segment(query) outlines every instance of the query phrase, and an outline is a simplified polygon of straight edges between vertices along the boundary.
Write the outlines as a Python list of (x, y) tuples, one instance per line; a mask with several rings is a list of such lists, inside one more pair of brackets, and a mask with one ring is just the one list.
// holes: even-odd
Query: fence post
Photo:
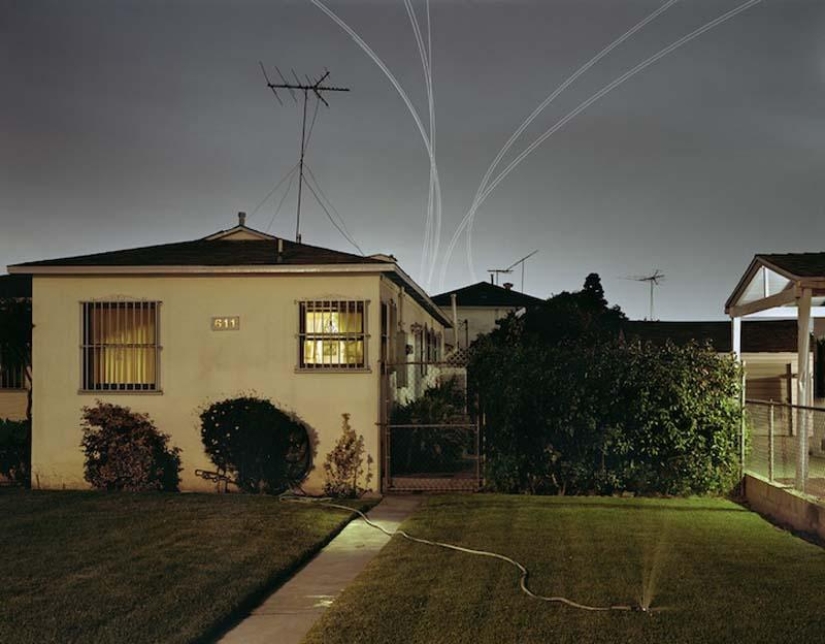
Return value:
[(745, 374), (745, 364), (741, 363), (741, 370), (740, 405), (741, 412), (740, 431), (739, 441), (740, 455), (740, 478), (742, 487), (744, 488), (745, 460), (745, 441), (746, 421)]
[(773, 400), (771, 400), (769, 408), (769, 451), (768, 474), (768, 478), (771, 483), (774, 479), (775, 440), (774, 435), (775, 420)]

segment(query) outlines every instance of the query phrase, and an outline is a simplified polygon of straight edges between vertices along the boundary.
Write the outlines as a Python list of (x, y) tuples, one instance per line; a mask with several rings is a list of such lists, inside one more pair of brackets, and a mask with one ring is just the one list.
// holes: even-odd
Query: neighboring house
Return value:
[(198, 414), (207, 404), (242, 394), (255, 394), (298, 416), (309, 428), (317, 450), (307, 489), (317, 489), (323, 483), (323, 460), (341, 434), (342, 413), (349, 413), (351, 426), (364, 437), (366, 450), (373, 459), (374, 482), (382, 481), (381, 428), (388, 398), (410, 396), (405, 368), (387, 366), (423, 350), (438, 353), (450, 321), (390, 256), (364, 257), (280, 239), (246, 227), (241, 216), (239, 226), (198, 240), (14, 265), (8, 272), (33, 277), (33, 415), (32, 480), (44, 488), (84, 487), (80, 424), (81, 408), (101, 400), (145, 411), (182, 451), (182, 490), (214, 489), (214, 485), (195, 476), (195, 469), (215, 470), (202, 448)]
[(442, 293), (432, 297), (432, 301), (441, 308), (445, 315), (455, 324), (457, 338), (449, 338), (460, 347), (466, 347), (479, 335), (488, 333), (496, 327), (496, 321), (515, 311), (542, 303), (541, 299), (513, 290), (511, 284), (507, 283), (502, 287), (484, 281), (459, 289)]
[[(746, 394), (748, 398), (790, 403), (796, 403), (797, 345), (797, 324), (795, 320), (744, 322), (742, 329), (741, 359), (744, 365), (746, 377)], [(725, 321), (692, 322), (629, 321), (624, 324), (623, 332), (627, 340), (634, 338), (663, 345), (667, 339), (680, 346), (695, 340), (699, 344), (710, 343), (718, 353), (732, 353), (731, 324)]]
[[(26, 418), (26, 414), (28, 390), (28, 381), (25, 368), (17, 360), (13, 360), (8, 353), (8, 349), (3, 346), (3, 338), (0, 337), (0, 419), (22, 420)], [(1, 275), (0, 280), (0, 305), (6, 301), (25, 300), (31, 298), (32, 286), (31, 277), (27, 275)], [(0, 322), (0, 329), (4, 329), (4, 325)]]

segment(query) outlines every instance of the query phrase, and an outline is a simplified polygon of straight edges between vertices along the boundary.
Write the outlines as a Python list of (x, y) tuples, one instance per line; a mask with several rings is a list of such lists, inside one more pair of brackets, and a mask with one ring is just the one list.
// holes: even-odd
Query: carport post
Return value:
[(795, 488), (804, 492), (807, 478), (808, 462), (808, 424), (807, 420), (808, 412), (804, 407), (810, 406), (812, 401), (810, 397), (810, 330), (812, 290), (808, 288), (802, 288), (797, 300), (798, 314), (798, 360), (797, 399), (798, 409), (797, 424), (798, 432)]

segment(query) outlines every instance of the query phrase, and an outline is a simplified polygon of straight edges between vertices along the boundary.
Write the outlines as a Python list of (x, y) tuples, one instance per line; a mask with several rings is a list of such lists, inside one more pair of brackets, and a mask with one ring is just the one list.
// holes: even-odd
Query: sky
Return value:
[[(194, 239), (235, 225), (238, 211), (248, 212), (247, 225), (291, 240), (296, 236), (296, 179), (301, 137), (301, 104), (280, 90), (281, 106), (267, 87), (258, 62), (278, 81), (275, 68), (315, 79), (329, 69), (328, 83), (351, 91), (325, 94), (330, 107), (308, 102), (307, 180), (328, 200), (327, 214), (304, 188), (300, 232), (305, 243), (351, 252), (393, 253), (402, 267), (433, 294), (476, 282), (538, 250), (524, 265), (523, 290), (540, 297), (580, 288), (587, 273), (599, 272), (609, 301), (637, 320), (649, 316), (649, 285), (629, 278), (663, 272), (665, 279), (655, 290), (655, 318), (666, 320), (724, 319), (724, 302), (756, 253), (822, 251), (825, 244), (825, 3), (820, 0), (763, 0), (666, 55), (599, 98), (548, 137), (504, 177), (475, 212), (469, 265), (463, 233), (441, 278), (447, 246), (469, 209), (486, 169), (513, 132), (554, 90), (605, 47), (667, 2), (660, 0), (423, 0), (411, 3), (426, 42), (428, 6), (435, 154), (442, 195), (442, 226), (427, 233), (431, 157), (414, 119), (389, 77), (334, 20), (310, 0), (95, 0), (0, 0), (0, 265)], [(500, 164), (499, 171), (551, 127), (625, 72), (712, 20), (743, 4), (743, 0), (679, 0), (578, 77), (529, 125)], [(406, 92), (429, 138), (428, 92), (419, 47), (403, 0), (319, 0), (359, 35)], [(522, 271), (499, 277), (522, 289)], [(360, 251), (330, 221), (345, 229)]]

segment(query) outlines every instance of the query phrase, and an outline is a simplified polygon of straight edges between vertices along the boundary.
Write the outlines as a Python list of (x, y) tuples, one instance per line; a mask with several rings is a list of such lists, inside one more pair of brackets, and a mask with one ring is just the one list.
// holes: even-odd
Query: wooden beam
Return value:
[[(780, 319), (789, 320), (798, 318), (798, 309), (794, 306), (784, 306), (749, 314), (743, 317), (749, 320), (756, 320), (763, 319), (767, 320), (774, 319)], [(811, 306), (811, 317), (819, 319), (825, 318), (825, 306)]]
[(727, 313), (732, 317), (740, 317), (792, 303), (797, 299), (797, 289), (791, 288), (776, 294), (744, 304), (730, 307)]

